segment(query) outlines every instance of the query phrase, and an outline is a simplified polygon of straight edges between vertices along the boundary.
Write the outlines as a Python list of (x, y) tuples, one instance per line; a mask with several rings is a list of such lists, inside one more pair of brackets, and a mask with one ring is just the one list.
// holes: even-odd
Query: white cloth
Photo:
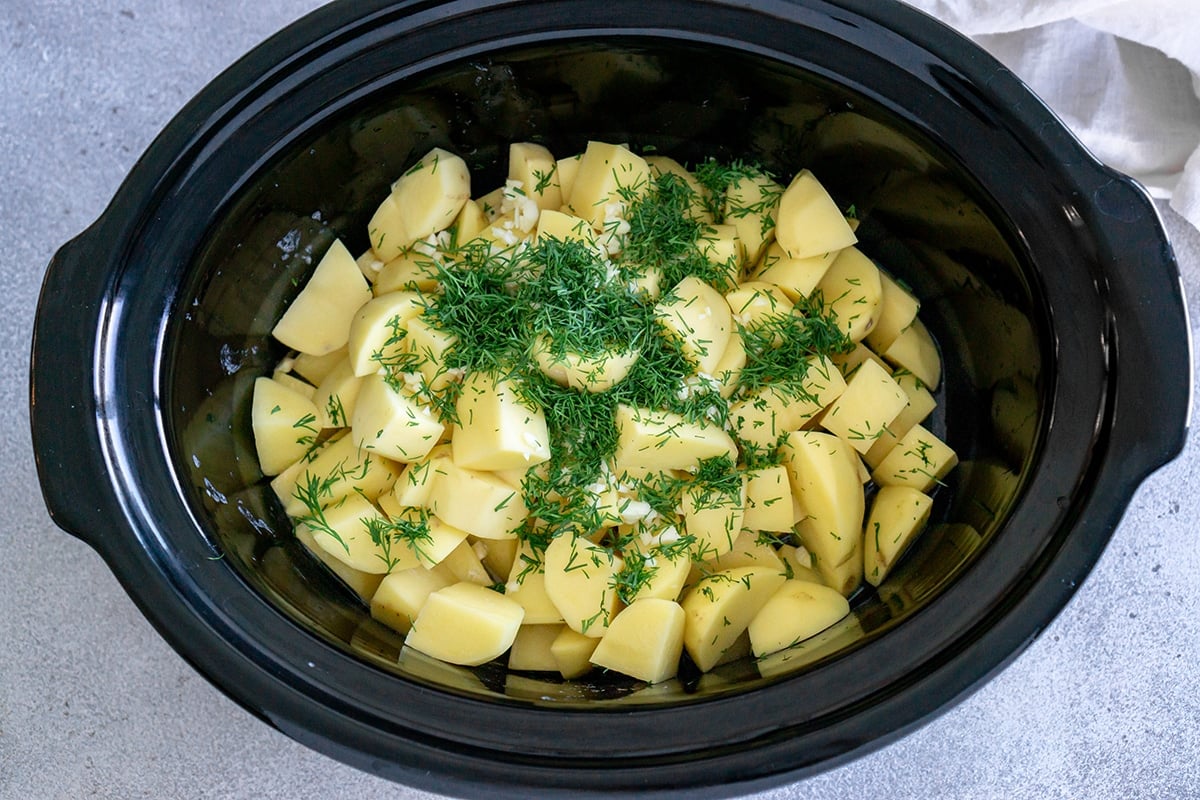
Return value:
[(913, 5), (969, 36), (1022, 78), (1059, 116), (1100, 160), (1142, 182), (1156, 198), (1169, 198), (1171, 206), (1194, 226), (1200, 229), (1200, 0), (907, 0)]

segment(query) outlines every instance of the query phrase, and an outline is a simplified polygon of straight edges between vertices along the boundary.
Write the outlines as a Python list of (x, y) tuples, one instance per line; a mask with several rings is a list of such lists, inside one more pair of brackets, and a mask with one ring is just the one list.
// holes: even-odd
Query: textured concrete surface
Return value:
[[(429, 796), (361, 773), (299, 746), (235, 706), (196, 674), (159, 639), (93, 551), (55, 528), (41, 505), (29, 440), (26, 385), (28, 343), (40, 279), (53, 251), (98, 215), (137, 156), (184, 102), (239, 54), (318, 4), (318, 0), (93, 0), (3, 0), (0, 22), (0, 363), (7, 380), (0, 384), (0, 492), (0, 799), (17, 800), (48, 798), (413, 798)], [(1200, 651), (1199, 447), (1194, 429), (1185, 454), (1145, 484), (1095, 571), (1062, 615), (1023, 655), (979, 692), (930, 724), (867, 758), (759, 797), (1048, 798), (1200, 797), (1200, 703), (1194, 690)], [(1166, 212), (1190, 295), (1200, 298), (1200, 235)]]

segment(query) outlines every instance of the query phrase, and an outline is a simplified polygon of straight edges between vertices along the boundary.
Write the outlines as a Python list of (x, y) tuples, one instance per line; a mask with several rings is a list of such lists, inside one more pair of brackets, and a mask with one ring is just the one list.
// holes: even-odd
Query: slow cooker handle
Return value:
[(44, 500), (51, 517), (59, 527), (99, 549), (99, 534), (119, 518), (119, 507), (108, 480), (98, 477), (108, 475), (100, 440), (97, 396), (96, 350), (100, 332), (101, 311), (110, 277), (105, 260), (96, 246), (96, 225), (62, 246), (51, 259), (43, 281), (34, 322), (30, 368), (30, 421), (36, 465)]
[[(1109, 273), (1108, 293), (1116, 358), (1111, 359), (1115, 373), (1111, 379), (1115, 392), (1112, 421), (1112, 457), (1108, 461), (1131, 492), (1145, 477), (1177, 456), (1185, 444), (1192, 403), (1192, 357), (1191, 331), (1178, 264), (1152, 200), (1140, 184), (1121, 174), (1106, 170), (1106, 179), (1099, 182), (1092, 196), (1114, 249), (1116, 268)], [(1178, 341), (1179, 331), (1185, 332), (1183, 341)]]

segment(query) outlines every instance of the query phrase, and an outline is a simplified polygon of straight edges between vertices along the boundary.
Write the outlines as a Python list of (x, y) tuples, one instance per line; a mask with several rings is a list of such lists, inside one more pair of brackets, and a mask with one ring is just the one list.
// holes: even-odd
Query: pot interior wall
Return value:
[[(180, 474), (190, 477), (189, 500), (230, 567), (302, 629), (398, 674), (455, 690), (542, 702), (571, 702), (601, 698), (662, 702), (749, 687), (866, 643), (904, 621), (958, 574), (975, 553), (995, 539), (1033, 461), (1045, 414), (1042, 310), (1032, 299), (1031, 272), (1008, 244), (1013, 238), (983, 192), (947, 154), (880, 103), (797, 69), (733, 52), (721, 60), (681, 43), (632, 41), (525, 49), (451, 67), (377, 90), (284, 151), (250, 180), (221, 213), (221, 221), (199, 248), (168, 339), (165, 403)], [(471, 167), (477, 196), (503, 182), (508, 142), (536, 139), (560, 156), (580, 151), (589, 139), (621, 141), (693, 162), (708, 156), (757, 160), (783, 177), (810, 167), (844, 207), (853, 204), (862, 220), (859, 247), (917, 291), (923, 316), (942, 349), (946, 370), (931, 428), (957, 450), (963, 462), (938, 491), (930, 529), (882, 587), (857, 594), (850, 617), (815, 639), (757, 662), (744, 657), (703, 676), (685, 671), (678, 680), (651, 688), (605, 675), (573, 682), (507, 672), (499, 663), (468, 670), (436, 663), (404, 649), (402, 636), (373, 621), (362, 602), (299, 546), (257, 463), (249, 425), (250, 388), (285, 352), (268, 333), (334, 236), (356, 253), (367, 249), (366, 222), (394, 179), (433, 145), (460, 153)]]

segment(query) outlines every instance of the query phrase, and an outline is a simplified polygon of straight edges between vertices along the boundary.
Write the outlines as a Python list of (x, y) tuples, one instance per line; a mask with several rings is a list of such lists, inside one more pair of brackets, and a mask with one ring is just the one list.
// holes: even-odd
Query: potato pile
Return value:
[(509, 669), (556, 672), (569, 679), (601, 667), (654, 683), (674, 677), (684, 652), (703, 671), (746, 651), (761, 657), (813, 636), (849, 613), (848, 597), (865, 581), (878, 586), (927, 522), (934, 488), (957, 461), (954, 452), (921, 424), (932, 411), (942, 364), (911, 292), (856, 248), (855, 220), (840, 209), (812, 173), (804, 169), (785, 185), (754, 164), (705, 161), (690, 170), (670, 158), (592, 141), (580, 155), (558, 159), (538, 143), (512, 144), (506, 184), (474, 200), (467, 163), (451, 152), (435, 148), (396, 181), (368, 224), (370, 248), (356, 258), (339, 240), (331, 246), (272, 332), (292, 352), (255, 385), (251, 418), (261, 466), (303, 543), (369, 603), (373, 617), (406, 635), (406, 646), (454, 664), (477, 665), (507, 654)]

